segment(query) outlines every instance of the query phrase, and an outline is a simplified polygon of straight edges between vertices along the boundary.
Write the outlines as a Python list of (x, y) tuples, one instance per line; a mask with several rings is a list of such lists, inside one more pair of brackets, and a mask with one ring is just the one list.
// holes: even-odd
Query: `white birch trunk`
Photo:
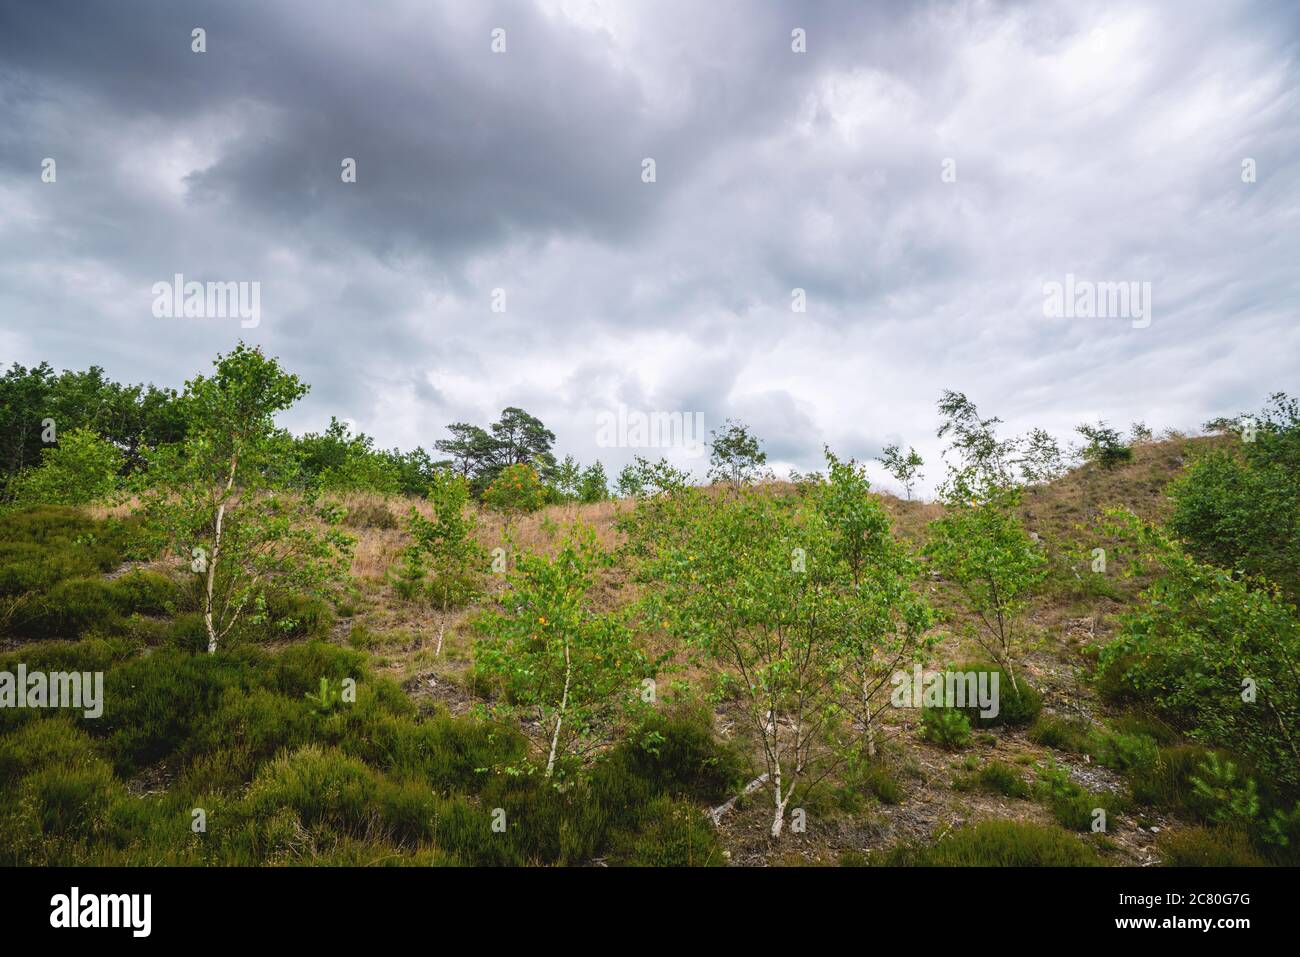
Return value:
[(208, 654), (215, 654), (218, 639), (214, 621), (213, 601), (215, 574), (220, 554), (224, 514), (226, 507), (226, 498), (230, 492), (237, 469), (238, 453), (232, 459), (230, 472), (221, 503), (218, 508), (216, 519), (213, 551), (208, 564), (205, 592), (205, 605), (204, 620), (209, 639), (208, 646)]
[(217, 647), (217, 636), (215, 628), (213, 602), (215, 574), (220, 551), (225, 505), (224, 500), (218, 509), (215, 527), (215, 535), (213, 552), (208, 563), (205, 593), (205, 609), (204, 620), (209, 639), (207, 650), (209, 654), (214, 654)]
[(558, 743), (562, 723), (567, 706), (567, 698), (569, 691), (571, 675), (571, 662), (568, 642), (566, 638), (564, 647), (566, 668), (565, 681), (560, 708), (556, 718), (556, 722), (551, 744), (549, 756), (545, 773), (548, 778), (552, 775), (557, 753)]
[(771, 837), (775, 839), (780, 837), (783, 829), (785, 808), (789, 800), (789, 794), (783, 797), (780, 765), (778, 761), (775, 765), (774, 772), (775, 794), (775, 812), (771, 830)]

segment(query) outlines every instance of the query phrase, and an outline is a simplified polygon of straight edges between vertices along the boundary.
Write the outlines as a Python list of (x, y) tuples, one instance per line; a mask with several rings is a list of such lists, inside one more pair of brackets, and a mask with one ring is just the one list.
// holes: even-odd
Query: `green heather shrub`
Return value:
[[(436, 712), (422, 716), (396, 682), (367, 676), (363, 653), (320, 643), (290, 645), (274, 655), (247, 646), (197, 656), (163, 644), (141, 657), (117, 637), (27, 645), (21, 661), (106, 671), (104, 716), (91, 722), (71, 714), (34, 715), (0, 730), (0, 864), (162, 864), (375, 863), (582, 864), (598, 857), (616, 864), (705, 865), (723, 862), (715, 833), (699, 806), (733, 793), (749, 771), (736, 748), (717, 742), (707, 709), (700, 707), (653, 713), (580, 777), (558, 790), (529, 764), (523, 735), (499, 725)], [(178, 774), (165, 795), (134, 798), (122, 780), (163, 760)], [(307, 698), (323, 678), (337, 685), (347, 677), (358, 681), (356, 701), (322, 713)], [(193, 806), (209, 811), (209, 833), (196, 836), (188, 829)], [(506, 810), (506, 833), (491, 831), (491, 810)]]
[(1124, 806), (1123, 796), (1110, 792), (1090, 792), (1072, 781), (1066, 769), (1050, 762), (1046, 767), (1040, 769), (1036, 792), (1058, 823), (1074, 831), (1088, 831), (1093, 829), (1097, 809), (1104, 811), (1108, 824), (1116, 811)]
[(119, 607), (113, 583), (97, 579), (69, 579), (57, 583), (20, 612), (18, 630), (24, 637), (36, 639), (61, 638), (76, 638), (92, 627), (116, 627), (120, 619)]
[(205, 651), (207, 646), (207, 634), (202, 615), (197, 612), (179, 614), (169, 622), (167, 643), (180, 650), (196, 653)]
[(55, 550), (62, 550), (74, 547), (82, 550), (83, 557), (89, 557), (98, 570), (107, 571), (121, 564), (124, 552), (139, 522), (132, 520), (123, 521), (112, 519), (100, 521), (91, 518), (80, 509), (57, 505), (39, 505), (0, 514), (0, 543), (22, 543)]
[(295, 748), (311, 740), (315, 724), (304, 703), (263, 688), (246, 689), (227, 686), (223, 691), (216, 708), (211, 713), (197, 715), (187, 738), (179, 744), (181, 757), (193, 766), (187, 772), (189, 787), (197, 790), (235, 788), (248, 782), (257, 768), (282, 750)]
[[(93, 624), (111, 627), (117, 619), (113, 596), (98, 577), (121, 564), (130, 534), (128, 524), (114, 520), (95, 522), (76, 510), (52, 505), (0, 514), (0, 632), (28, 639), (78, 636)], [(63, 583), (78, 579), (92, 579), (94, 586), (65, 586), (62, 593), (49, 594)], [(107, 617), (96, 623), (98, 613)]]
[(1028, 740), (1038, 745), (1072, 753), (1083, 753), (1089, 751), (1092, 744), (1092, 730), (1086, 721), (1078, 719), (1070, 719), (1052, 715), (1039, 715), (1026, 733)]
[(984, 718), (978, 705), (968, 705), (964, 710), (973, 725), (979, 727), (1008, 726), (1015, 727), (1028, 725), (1038, 716), (1042, 706), (1041, 696), (1029, 683), (1023, 674), (1017, 676), (1017, 680), (1014, 685), (1004, 668), (986, 663), (965, 663), (945, 669), (945, 673), (987, 672), (990, 676), (987, 680), (991, 683), (993, 673), (998, 674), (998, 715)]
[(92, 630), (114, 632), (124, 629), (123, 617), (135, 614), (156, 616), (173, 613), (181, 593), (177, 585), (167, 576), (156, 573), (135, 571), (113, 581), (97, 577), (82, 577), (59, 580), (42, 593), (31, 595), (17, 610), (11, 623), (11, 630), (27, 639), (76, 638)]
[(874, 758), (855, 758), (849, 761), (841, 773), (843, 783), (837, 796), (839, 806), (845, 810), (856, 811), (862, 807), (864, 798), (871, 797), (882, 804), (895, 805), (901, 803), (905, 796), (904, 790), (883, 759), (878, 756)]
[(614, 851), (622, 863), (634, 866), (665, 867), (702, 867), (725, 866), (725, 861), (713, 826), (704, 812), (686, 802), (660, 796), (642, 810), (640, 827), (635, 836), (615, 843)]
[(175, 580), (166, 575), (155, 572), (135, 570), (112, 582), (112, 590), (120, 612), (125, 615), (131, 613), (153, 616), (173, 615), (181, 598), (181, 590)]
[(1210, 828), (1200, 826), (1167, 830), (1157, 837), (1157, 847), (1162, 856), (1164, 865), (1179, 867), (1243, 867), (1262, 866), (1268, 863), (1252, 847), (1246, 835), (1242, 831), (1224, 827)]
[(1099, 863), (1094, 853), (1082, 841), (1059, 828), (1027, 823), (996, 820), (966, 826), (950, 832), (933, 845), (917, 844), (900, 845), (872, 859), (872, 864), (886, 866), (986, 867), (991, 866), (1030, 867), (1070, 867), (1093, 866)]
[(725, 798), (739, 789), (749, 778), (749, 764), (739, 747), (719, 741), (713, 731), (711, 711), (696, 703), (667, 713), (655, 712), (647, 716), (642, 725), (615, 747), (603, 763), (602, 771), (615, 768), (642, 781), (656, 792), (710, 802)]
[(360, 682), (365, 673), (365, 654), (352, 649), (314, 641), (308, 643), (289, 646), (274, 656), (274, 685), (279, 691), (292, 697), (319, 692), (321, 678), (325, 678), (336, 691), (345, 678)]
[(1189, 810), (1193, 786), (1190, 780), (1209, 752), (1205, 747), (1193, 744), (1184, 744), (1158, 748), (1156, 763), (1141, 773), (1130, 776), (1129, 781), (1134, 801), (1140, 805), (1164, 807), (1176, 810)]
[(1145, 734), (1112, 733), (1098, 737), (1093, 751), (1099, 762), (1109, 767), (1125, 772), (1131, 772), (1131, 777), (1144, 775), (1157, 765), (1159, 758), (1159, 746), (1155, 739)]
[(957, 779), (954, 783), (954, 788), (958, 790), (980, 790), (1000, 794), (1006, 797), (1024, 799), (1031, 796), (1031, 790), (1019, 772), (1005, 762), (993, 761), (971, 774)]
[(1140, 735), (1152, 738), (1160, 747), (1179, 743), (1180, 737), (1177, 731), (1156, 716), (1138, 712), (1117, 716), (1108, 722), (1112, 730), (1118, 734)]
[(964, 712), (955, 708), (922, 708), (920, 735), (922, 739), (949, 750), (959, 750), (969, 746), (971, 739), (971, 728), (969, 720)]
[(246, 691), (266, 682), (264, 658), (245, 650), (205, 658), (192, 656), (169, 648), (159, 648), (149, 656), (128, 661), (106, 672), (104, 683), (104, 712), (100, 718), (85, 722), (86, 729), (95, 737), (102, 737), (119, 773), (126, 775), (154, 763), (181, 748), (193, 732), (197, 722), (217, 712), (228, 687)]
[(95, 762), (94, 745), (89, 736), (65, 718), (56, 716), (47, 719), (28, 722), (13, 732), (0, 737), (0, 795), (6, 794), (27, 774), (49, 767), (76, 768)]
[(88, 837), (103, 827), (103, 817), (119, 786), (108, 765), (101, 761), (90, 761), (79, 767), (47, 767), (27, 775), (19, 786), (16, 801), (19, 811), (30, 818), (44, 837)]
[(393, 775), (415, 777), (440, 790), (452, 789), (476, 794), (496, 768), (515, 765), (524, 758), (525, 741), (517, 732), (494, 723), (453, 717), (441, 711), (418, 720), (380, 702), (380, 697), (368, 686), (364, 686), (355, 707), (340, 710), (325, 722), (322, 731), (326, 740), (335, 741), (340, 750)]
[(29, 721), (0, 740), (0, 865), (61, 863), (65, 845), (96, 838), (103, 831), (106, 810), (121, 791), (106, 763), (96, 755), (90, 739), (62, 718)]
[(260, 820), (273, 818), (280, 809), (291, 809), (305, 827), (323, 825), (342, 832), (361, 831), (374, 815), (372, 798), (379, 784), (375, 773), (364, 764), (337, 751), (310, 744), (281, 756), (259, 771), (246, 798), (248, 809), (254, 818)]
[(17, 650), (0, 655), (0, 671), (14, 671), (19, 663), (25, 663), (30, 671), (106, 671), (116, 663), (136, 657), (136, 648), (123, 643), (120, 638), (100, 636), (75, 642), (53, 641), (25, 643)]

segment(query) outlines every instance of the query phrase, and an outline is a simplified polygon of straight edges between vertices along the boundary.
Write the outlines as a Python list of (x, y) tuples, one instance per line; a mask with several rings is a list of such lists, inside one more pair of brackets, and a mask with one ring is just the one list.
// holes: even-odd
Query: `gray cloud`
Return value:
[[(1178, 3), (755, 3), (587, 2), (264, 4), (251, 2), (5, 5), (0, 28), (0, 359), (78, 367), (99, 362), (114, 376), (178, 385), (242, 336), (263, 344), (314, 385), (289, 426), (319, 429), (332, 413), (352, 419), (387, 445), (431, 445), (449, 420), (488, 420), (505, 405), (524, 405), (557, 431), (562, 450), (618, 468), (634, 451), (596, 446), (595, 416), (616, 407), (702, 412), (709, 428), (734, 415), (749, 421), (781, 464), (817, 469), (822, 445), (866, 457), (897, 437), (935, 458), (933, 402), (942, 388), (961, 389), (1017, 431), (1040, 424), (1063, 436), (1085, 417), (1184, 427), (1254, 406), (1273, 388), (1296, 388), (1300, 133), (1296, 51), (1300, 17), (1291, 3), (1227, 2), (1189, 17)], [(149, 287), (179, 272), (188, 278), (261, 281), (264, 320), (250, 331), (226, 320), (155, 320)], [(1045, 319), (1041, 287), (1065, 277), (1152, 282), (1155, 320), (1144, 330), (1121, 320)], [(357, 159), (358, 183), (340, 183), (341, 158)], [(208, 53), (190, 52), (190, 29), (207, 29)], [(40, 182), (40, 161), (57, 159), (58, 183)], [(490, 52), (492, 28), (506, 28), (508, 53)], [(807, 30), (808, 53), (791, 53), (790, 30)], [(657, 160), (657, 183), (640, 182), (642, 158)], [(807, 313), (790, 311), (793, 288), (807, 291)], [(1241, 182), (1244, 158), (1257, 161), (1257, 183)], [(506, 290), (506, 312), (490, 311), (493, 289)], [(946, 158), (956, 161), (957, 182), (939, 176)]]

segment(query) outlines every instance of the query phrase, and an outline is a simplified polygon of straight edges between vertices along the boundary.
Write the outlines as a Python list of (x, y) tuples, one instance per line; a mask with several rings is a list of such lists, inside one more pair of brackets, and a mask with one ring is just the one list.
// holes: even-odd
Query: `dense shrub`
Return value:
[(135, 614), (158, 616), (174, 614), (180, 598), (180, 589), (176, 582), (165, 574), (136, 570), (125, 575), (112, 582), (112, 593), (119, 612), (124, 615)]
[(94, 759), (93, 743), (87, 734), (64, 719), (56, 717), (43, 720), (29, 722), (19, 729), (0, 738), (0, 794), (7, 793), (23, 776), (46, 767), (74, 768), (85, 765)]
[[(364, 688), (356, 706), (332, 715), (322, 731), (327, 739), (336, 741), (341, 750), (389, 773), (415, 777), (440, 790), (454, 789), (467, 793), (477, 793), (495, 769), (522, 761), (526, 743), (518, 733), (494, 723), (454, 718), (444, 712), (425, 717), (418, 722), (390, 705), (384, 706), (372, 687)], [(399, 689), (395, 692), (409, 709), (405, 696)]]
[(1096, 737), (1092, 751), (1102, 764), (1138, 777), (1142, 776), (1154, 768), (1159, 761), (1159, 746), (1154, 738), (1142, 733), (1113, 733)]
[(1066, 769), (1059, 767), (1053, 763), (1040, 770), (1036, 789), (1039, 797), (1059, 824), (1072, 830), (1089, 832), (1100, 818), (1096, 812), (1103, 811), (1108, 824), (1114, 813), (1124, 805), (1123, 796), (1110, 792), (1089, 792), (1071, 780)]
[(124, 457), (117, 447), (88, 429), (78, 428), (61, 434), (56, 444), (42, 450), (40, 465), (24, 470), (15, 476), (7, 491), (21, 505), (40, 504), (82, 505), (107, 497), (116, 490), (120, 482), (119, 473), (125, 463)]
[(952, 831), (933, 845), (917, 844), (902, 845), (872, 859), (873, 864), (887, 866), (964, 866), (977, 867), (1000, 866), (1026, 867), (1065, 866), (1072, 867), (1091, 866), (1099, 863), (1094, 853), (1079, 840), (1059, 828), (1011, 821), (986, 821)]
[(1088, 751), (1092, 743), (1092, 731), (1086, 721), (1064, 718), (1052, 715), (1040, 715), (1034, 721), (1027, 733), (1027, 738), (1032, 743), (1066, 752), (1081, 753)]
[(949, 750), (959, 750), (970, 746), (971, 734), (970, 721), (964, 711), (954, 708), (924, 708), (922, 711), (920, 735), (922, 739)]
[(282, 590), (269, 590), (265, 596), (264, 608), (242, 623), (238, 630), (241, 638), (247, 641), (301, 640), (325, 637), (335, 619), (329, 603), (320, 598)]
[(598, 776), (622, 773), (639, 779), (656, 792), (711, 802), (730, 795), (743, 786), (750, 768), (737, 746), (720, 744), (712, 728), (712, 715), (703, 705), (681, 707), (675, 712), (650, 714), (641, 726), (615, 748), (597, 772)]
[(287, 647), (274, 657), (274, 685), (281, 692), (296, 698), (319, 690), (321, 680), (326, 679), (336, 690), (344, 679), (361, 680), (365, 673), (365, 655), (355, 650), (319, 642), (310, 642)]
[(92, 627), (105, 628), (117, 627), (121, 618), (119, 601), (113, 584), (101, 579), (80, 578), (61, 581), (20, 611), (16, 630), (24, 637), (35, 639), (60, 638), (76, 638)]
[(670, 867), (695, 866), (724, 866), (725, 862), (713, 826), (702, 811), (688, 803), (661, 796), (649, 804), (641, 814), (640, 828), (631, 841), (624, 840), (614, 846), (621, 863), (637, 866)]
[(1192, 787), (1190, 779), (1210, 751), (1199, 745), (1190, 744), (1158, 748), (1155, 764), (1130, 777), (1130, 784), (1134, 801), (1142, 805), (1165, 807), (1178, 810), (1188, 810)]
[(984, 718), (978, 705), (968, 705), (964, 710), (972, 725), (979, 727), (1002, 726), (1016, 727), (1030, 724), (1038, 715), (1042, 706), (1041, 696), (1029, 683), (1023, 675), (1018, 675), (1014, 684), (1003, 668), (985, 663), (963, 663), (946, 670), (945, 675), (949, 672), (968, 673), (987, 673), (991, 683), (993, 674), (998, 675), (998, 714)]
[(301, 823), (307, 826), (325, 825), (338, 832), (361, 831), (374, 813), (372, 798), (378, 787), (378, 781), (373, 771), (359, 761), (315, 745), (307, 745), (273, 761), (259, 772), (247, 796), (248, 809), (257, 820), (273, 819), (282, 808), (293, 811)]
[(1260, 866), (1268, 863), (1253, 849), (1244, 832), (1227, 828), (1190, 827), (1165, 831), (1158, 837), (1157, 846), (1166, 866), (1185, 867), (1237, 867)]
[(1095, 464), (1104, 469), (1111, 470), (1132, 459), (1132, 447), (1125, 444), (1120, 433), (1115, 429), (1106, 425), (1103, 420), (1094, 425), (1082, 424), (1075, 429), (1086, 441), (1078, 450), (1079, 456), (1085, 461)]
[(981, 790), (1002, 795), (1006, 797), (1021, 799), (1028, 798), (1031, 794), (1030, 789), (1019, 772), (1008, 764), (998, 761), (992, 761), (975, 772), (956, 781), (954, 787), (959, 790)]
[(106, 811), (122, 790), (106, 763), (97, 756), (90, 740), (65, 720), (56, 718), (30, 721), (0, 740), (0, 865), (59, 863), (65, 846), (100, 837), (104, 828)]
[(106, 672), (103, 716), (85, 724), (89, 733), (104, 738), (119, 773), (129, 774), (177, 751), (193, 733), (196, 723), (217, 712), (229, 687), (246, 693), (265, 680), (260, 673), (263, 666), (260, 656), (238, 651), (218, 656), (196, 657), (165, 647), (148, 656), (127, 662)]
[(1139, 522), (1129, 513), (1112, 512), (1115, 526), (1145, 547), (1158, 575), (1138, 605), (1122, 617), (1118, 636), (1100, 655), (1101, 685), (1115, 697), (1141, 701), (1191, 738), (1206, 744), (1232, 743), (1232, 748), (1283, 789), (1300, 790), (1300, 686), (1295, 679), (1295, 663), (1300, 660), (1300, 617), (1274, 594), (1189, 557), (1157, 529)]
[(263, 688), (248, 690), (228, 686), (223, 690), (217, 706), (211, 713), (196, 715), (189, 735), (177, 745), (181, 756), (190, 766), (186, 773), (186, 788), (193, 791), (234, 789), (248, 782), (257, 768), (283, 750), (297, 747), (311, 740), (315, 722), (303, 701), (292, 699)]
[(1169, 524), (1199, 561), (1269, 579), (1280, 587), (1293, 603), (1300, 597), (1300, 402), (1280, 393), (1250, 422), (1239, 422), (1240, 441), (1227, 448), (1214, 448), (1198, 457), (1170, 490), (1174, 505)]

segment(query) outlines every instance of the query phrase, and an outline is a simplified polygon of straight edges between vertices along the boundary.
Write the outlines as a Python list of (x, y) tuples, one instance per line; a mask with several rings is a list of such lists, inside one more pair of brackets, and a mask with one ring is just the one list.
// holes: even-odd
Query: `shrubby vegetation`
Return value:
[(1156, 527), (1142, 523), (1129, 513), (1114, 512), (1111, 519), (1137, 542), (1157, 569), (1157, 576), (1137, 608), (1125, 614), (1117, 640), (1102, 651), (1101, 667), (1113, 675), (1116, 696), (1126, 692), (1149, 702), (1191, 737), (1208, 743), (1228, 742), (1280, 786), (1294, 791), (1300, 784), (1300, 617), (1267, 584), (1236, 578), (1225, 571), (1195, 561)]
[(735, 701), (760, 747), (773, 801), (772, 837), (780, 837), (789, 804), (862, 746), (874, 750), (873, 718), (882, 708), (880, 693), (890, 673), (917, 653), (919, 635), (929, 624), (929, 611), (909, 587), (917, 572), (890, 536), (888, 518), (867, 496), (863, 471), (828, 454), (829, 477), (814, 484), (808, 496), (796, 500), (746, 485), (721, 498), (692, 487), (671, 492), (671, 505), (654, 514), (665, 523), (631, 527), (635, 545), (644, 548), (643, 578), (657, 586), (646, 602), (650, 617), (697, 655), (716, 675), (719, 694)]
[(1291, 603), (1300, 602), (1300, 401), (1278, 392), (1262, 412), (1241, 416), (1235, 424), (1234, 438), (1228, 446), (1216, 446), (1197, 456), (1170, 490), (1175, 504), (1169, 527), (1201, 561), (1264, 579), (1277, 586)]
[(548, 778), (571, 761), (581, 762), (640, 701), (638, 683), (653, 678), (653, 670), (620, 613), (603, 613), (592, 606), (595, 568), (608, 560), (589, 533), (575, 530), (553, 558), (528, 555), (521, 559), (503, 599), (504, 610), (485, 613), (475, 624), (482, 636), (475, 649), (475, 672), (499, 693), (497, 713), (531, 718), (525, 728), (535, 728), (538, 751), (545, 756), (544, 773)]
[[(339, 580), (346, 570), (351, 541), (337, 529), (343, 517), (337, 509), (319, 506), (311, 488), (291, 495), (295, 455), (290, 437), (274, 425), (274, 415), (288, 408), (308, 390), (295, 376), (283, 372), (276, 361), (242, 345), (226, 356), (218, 356), (215, 375), (189, 381), (180, 400), (188, 415), (185, 441), (149, 451), (147, 479), (141, 488), (146, 524), (156, 550), (166, 549), (191, 557), (191, 570), (202, 579), (202, 611), (211, 654), (245, 614), (255, 621), (268, 620), (267, 594), (273, 585), (305, 592)], [(271, 623), (287, 629), (292, 622), (282, 619)]]
[(89, 429), (78, 428), (64, 435), (56, 444), (42, 450), (39, 466), (23, 470), (14, 476), (9, 486), (11, 501), (17, 505), (82, 505), (109, 498), (120, 486), (120, 476), (127, 460), (118, 448)]
[[(241, 344), (178, 392), (112, 384), (98, 368), (82, 373), (13, 367), (0, 385), (0, 667), (104, 673), (104, 712), (0, 708), (0, 864), (541, 864), (714, 865), (726, 863), (727, 814), (753, 814), (774, 850), (809, 821), (828, 834), (842, 818), (890, 811), (937, 783), (912, 757), (921, 748), (951, 786), (986, 805), (1037, 801), (1056, 827), (992, 819), (936, 832), (932, 840), (842, 855), (844, 864), (1082, 866), (1116, 859), (1115, 843), (1091, 832), (1158, 809), (1175, 820), (1157, 847), (1166, 863), (1251, 865), (1300, 861), (1300, 617), (1297, 613), (1300, 411), (1285, 395), (1204, 440), (1172, 488), (1168, 527), (1113, 509), (1098, 526), (1065, 532), (1043, 503), (1068, 466), (1055, 437), (1039, 428), (1009, 439), (959, 391), (939, 399), (947, 470), (937, 503), (903, 506), (873, 493), (864, 466), (827, 450), (825, 472), (777, 483), (758, 436), (732, 419), (713, 433), (707, 485), (667, 461), (636, 458), (616, 476), (621, 503), (583, 510), (611, 495), (604, 465), (554, 455), (555, 436), (534, 415), (510, 406), (487, 428), (456, 422), (429, 452), (388, 450), (334, 418), (324, 432), (293, 437), (275, 423), (308, 389), (274, 359)], [(966, 701), (903, 708), (891, 699), (892, 678), (919, 666), (999, 676), (997, 717)], [(1103, 423), (1082, 426), (1074, 482), (1113, 483), (1167, 447), (1136, 423), (1127, 441)], [(1066, 654), (1067, 672), (1103, 702), (1094, 715), (1056, 677), (1062, 616), (1040, 615), (1058, 600), (1092, 637)], [(890, 445), (879, 460), (910, 498), (923, 463), (913, 448)], [(1133, 585), (1076, 569), (1094, 539), (1104, 543)], [(1081, 761), (1110, 768), (1113, 791), (1082, 784)], [(1066, 508), (1075, 523), (1096, 507)]]
[[(478, 520), (468, 509), (469, 485), (462, 476), (441, 472), (433, 479), (427, 500), (434, 510), (434, 520), (427, 519), (415, 508), (411, 509), (407, 526), (411, 541), (403, 551), (403, 561), (398, 580), (398, 593), (408, 600), (426, 596), (445, 612), (469, 602), (479, 595), (486, 556), (474, 536)], [(437, 653), (441, 652), (442, 636), (440, 632)]]

